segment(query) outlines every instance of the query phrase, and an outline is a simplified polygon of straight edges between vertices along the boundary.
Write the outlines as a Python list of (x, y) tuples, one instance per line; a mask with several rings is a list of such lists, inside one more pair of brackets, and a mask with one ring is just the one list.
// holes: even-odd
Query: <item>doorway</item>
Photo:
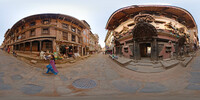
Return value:
[(140, 43), (140, 53), (141, 57), (145, 58), (150, 57), (151, 57), (151, 43)]

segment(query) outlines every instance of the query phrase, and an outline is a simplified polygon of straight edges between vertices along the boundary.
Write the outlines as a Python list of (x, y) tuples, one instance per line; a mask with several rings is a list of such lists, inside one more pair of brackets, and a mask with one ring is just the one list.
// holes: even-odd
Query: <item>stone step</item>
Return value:
[(118, 63), (122, 65), (125, 65), (132, 61), (132, 59), (124, 58), (125, 57), (112, 58), (112, 55), (109, 55), (110, 59), (111, 58)]
[(130, 62), (130, 65), (137, 66), (144, 66), (158, 68), (156, 67), (161, 67), (163, 65), (160, 63), (155, 63), (157, 64), (151, 63), (140, 63), (142, 62), (136, 63), (134, 62)]
[(168, 61), (161, 61), (161, 65), (162, 64), (164, 68), (169, 68), (174, 66), (180, 63), (179, 62), (178, 60), (170, 60)]
[(75, 63), (77, 61), (75, 60), (73, 60), (68, 62), (72, 63)]
[(161, 67), (153, 68), (155, 67), (151, 67), (147, 66), (149, 67), (143, 66), (134, 66), (130, 64), (124, 67), (126, 68), (137, 72), (148, 73), (157, 73), (165, 71), (166, 70)]
[(184, 67), (186, 67), (190, 61), (191, 61), (193, 57), (185, 57), (185, 60), (183, 61), (181, 61), (181, 65)]

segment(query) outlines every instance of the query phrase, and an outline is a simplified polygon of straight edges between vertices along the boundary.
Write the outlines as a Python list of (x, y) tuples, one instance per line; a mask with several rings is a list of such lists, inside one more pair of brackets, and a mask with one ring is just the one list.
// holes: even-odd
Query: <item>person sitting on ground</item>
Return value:
[(44, 51), (43, 58), (44, 60), (48, 60), (48, 54), (45, 52)]
[(50, 59), (49, 58), (48, 54), (44, 54), (44, 59), (46, 60)]
[(63, 57), (66, 58), (67, 58), (66, 54), (64, 54)]
[(13, 49), (13, 56), (17, 57), (17, 55), (15, 51)]
[(51, 55), (51, 57), (50, 64), (46, 66), (48, 68), (46, 73), (50, 73), (48, 72), (50, 71), (56, 75), (58, 74), (58, 71), (55, 65), (55, 59), (54, 55)]
[(48, 55), (50, 53), (48, 49), (46, 52)]
[(43, 51), (41, 51), (40, 54), (40, 59), (43, 59), (44, 57), (45, 52)]
[(44, 59), (47, 60), (51, 58), (51, 54), (49, 53), (44, 53)]

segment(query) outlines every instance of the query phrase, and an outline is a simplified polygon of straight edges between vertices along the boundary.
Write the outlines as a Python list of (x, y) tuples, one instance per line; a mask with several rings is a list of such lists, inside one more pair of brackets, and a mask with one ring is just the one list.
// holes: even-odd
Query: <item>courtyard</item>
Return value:
[(198, 97), (199, 92), (200, 88), (200, 70), (199, 63), (200, 57), (198, 52), (197, 55), (185, 68), (179, 64), (174, 67), (167, 70), (163, 72), (155, 73), (142, 73), (135, 71), (122, 67), (112, 60), (108, 55), (101, 54), (96, 54), (86, 59), (78, 61), (74, 63), (59, 64), (56, 66), (63, 66), (58, 68), (59, 74), (57, 75), (49, 74), (45, 74), (46, 70), (40, 67), (36, 67), (32, 65), (26, 63), (13, 56), (8, 54), (3, 51), (0, 51), (0, 96), (4, 98), (13, 97), (19, 97), (23, 98), (30, 97), (38, 98), (43, 97), (61, 97), (59, 98), (68, 97), (92, 97), (90, 98), (105, 96), (110, 97), (121, 98), (125, 96), (130, 98), (133, 97), (139, 98), (144, 96), (145, 97), (151, 96), (155, 97), (178, 96), (182, 97), (182, 95), (187, 96)]

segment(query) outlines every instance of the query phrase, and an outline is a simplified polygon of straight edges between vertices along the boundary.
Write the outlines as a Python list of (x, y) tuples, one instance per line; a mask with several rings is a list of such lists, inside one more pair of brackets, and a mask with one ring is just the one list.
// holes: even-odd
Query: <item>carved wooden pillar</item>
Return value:
[(134, 51), (133, 55), (134, 53), (134, 58), (135, 60), (139, 60), (140, 58), (140, 52), (139, 45), (137, 41), (133, 40), (134, 42), (134, 50), (132, 51)]
[(24, 50), (22, 51), (25, 51), (25, 43), (23, 43)]
[(32, 53), (32, 41), (30, 41), (30, 50)]
[(158, 43), (157, 39), (155, 39), (155, 43), (156, 53), (156, 60), (158, 60), (159, 53), (158, 48)]
[(178, 42), (176, 42), (175, 49), (176, 54), (176, 58), (178, 58), (179, 52), (179, 47)]
[(15, 50), (15, 45), (13, 45), (13, 50)]
[(20, 45), (19, 43), (18, 45), (18, 50), (20, 51), (21, 50)]
[(41, 51), (42, 47), (42, 41), (39, 41), (39, 51)]
[(157, 44), (157, 39), (155, 37), (154, 42), (154, 60), (158, 60), (158, 44), (157, 46), (158, 42)]
[[(54, 49), (55, 49), (56, 52), (56, 46), (54, 46), (54, 43), (55, 43), (54, 40), (51, 41), (52, 43), (51, 51), (52, 53), (54, 52)], [(55, 48), (54, 48), (55, 47)]]
[(134, 44), (133, 45), (133, 50), (134, 58), (136, 61), (136, 43), (135, 42), (137, 41), (133, 40)]

